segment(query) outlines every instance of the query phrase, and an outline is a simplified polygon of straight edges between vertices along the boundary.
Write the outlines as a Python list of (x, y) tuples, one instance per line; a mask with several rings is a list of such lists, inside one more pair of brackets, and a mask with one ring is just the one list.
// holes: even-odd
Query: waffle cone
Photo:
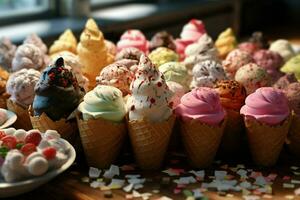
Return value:
[(247, 132), (248, 141), (250, 150), (254, 161), (257, 165), (266, 166), (270, 166), (274, 165), (277, 161), (287, 136), (292, 119), (290, 115), (285, 121), (278, 125), (274, 126), (270, 126), (259, 122), (253, 118), (244, 119)]
[(68, 119), (63, 118), (57, 121), (54, 121), (48, 117), (45, 113), (41, 113), (43, 114), (39, 116), (35, 116), (34, 117), (30, 106), (29, 111), (30, 120), (33, 128), (33, 129), (37, 129), (42, 132), (44, 132), (47, 130), (56, 130), (61, 136), (63, 138), (69, 141), (72, 145), (77, 146), (78, 127), (77, 126), (76, 119), (66, 120)]
[(138, 164), (141, 169), (149, 170), (156, 169), (160, 168), (164, 158), (169, 142), (174, 124), (176, 116), (172, 115), (168, 120), (162, 122), (158, 122), (154, 123), (146, 120), (133, 120), (131, 121), (127, 120), (128, 124), (129, 135), (135, 156)]
[(220, 125), (216, 126), (212, 126), (202, 123), (197, 120), (184, 121), (180, 121), (181, 134), (184, 146), (189, 160), (192, 166), (198, 168), (203, 168), (207, 167), (212, 164), (213, 161), (216, 154), (221, 141), (222, 137), (225, 127), (227, 118), (225, 118)]
[(292, 119), (292, 120), (288, 136), (288, 147), (290, 151), (298, 157), (300, 157), (300, 145), (299, 147), (300, 141), (300, 117), (294, 113), (293, 112)]
[(235, 154), (241, 150), (241, 148), (243, 141), (243, 137), (245, 129), (244, 125), (243, 118), (238, 111), (228, 109), (227, 111), (226, 109), (227, 115), (227, 121), (222, 138), (218, 153), (222, 158), (228, 158), (232, 157), (233, 154)]
[(30, 118), (28, 111), (28, 109), (24, 109), (23, 107), (9, 99), (7, 99), (7, 106), (8, 110), (9, 110), (13, 112), (17, 115), (17, 119), (13, 126), (17, 129), (31, 130), (33, 128), (31, 123)]
[(82, 143), (86, 159), (90, 167), (91, 166), (101, 168), (106, 168), (110, 166), (115, 160), (119, 154), (120, 150), (122, 147), (126, 134), (126, 127), (124, 122), (120, 123), (114, 123), (100, 118), (96, 119), (83, 120), (81, 114), (77, 114), (76, 116)]

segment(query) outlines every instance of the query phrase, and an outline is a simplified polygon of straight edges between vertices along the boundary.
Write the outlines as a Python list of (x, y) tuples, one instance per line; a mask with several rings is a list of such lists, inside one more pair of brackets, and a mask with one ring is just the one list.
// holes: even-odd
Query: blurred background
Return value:
[(74, 33), (78, 36), (84, 27), (87, 17), (93, 17), (97, 22), (107, 39), (117, 41), (122, 33), (127, 29), (132, 28), (140, 29), (149, 37), (155, 32), (162, 30), (166, 30), (177, 36), (181, 30), (182, 26), (192, 18), (197, 18), (204, 21), (210, 35), (214, 38), (223, 30), (228, 27), (233, 27), (236, 33), (241, 39), (250, 35), (253, 31), (262, 30), (268, 38), (286, 38), (292, 40), (300, 36), (300, 0), (181, 0), (147, 0), (143, 1), (137, 0), (0, 0), (0, 37), (7, 36), (11, 38), (13, 42), (20, 43), (29, 33), (36, 33), (40, 36), (49, 44), (61, 33), (67, 28), (71, 28)]

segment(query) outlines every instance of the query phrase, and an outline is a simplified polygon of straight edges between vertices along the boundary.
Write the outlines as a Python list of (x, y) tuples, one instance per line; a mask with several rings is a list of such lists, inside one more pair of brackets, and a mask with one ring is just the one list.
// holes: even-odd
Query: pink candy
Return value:
[(148, 53), (149, 45), (149, 43), (146, 38), (142, 32), (138, 30), (132, 29), (133, 30), (128, 30), (121, 36), (120, 40), (117, 44), (117, 50), (118, 52), (125, 48), (134, 47), (144, 52), (144, 53)]

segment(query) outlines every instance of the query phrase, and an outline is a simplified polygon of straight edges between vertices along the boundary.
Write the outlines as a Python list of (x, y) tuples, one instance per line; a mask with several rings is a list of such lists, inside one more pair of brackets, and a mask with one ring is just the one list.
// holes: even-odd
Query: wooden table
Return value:
[[(14, 200), (32, 200), (36, 199), (51, 200), (98, 200), (109, 199), (104, 197), (104, 193), (99, 189), (94, 189), (90, 187), (88, 183), (81, 182), (82, 177), (88, 176), (88, 167), (83, 164), (75, 164), (66, 172), (49, 183), (29, 193), (11, 199)], [(250, 164), (246, 164), (246, 168), (250, 168), (256, 171), (261, 171), (266, 176), (271, 173), (275, 173), (279, 175), (275, 180), (273, 186), (273, 199), (278, 200), (282, 200), (287, 199), (285, 195), (294, 195), (294, 189), (284, 189), (282, 186), (283, 183), (282, 176), (290, 176), (294, 179), (300, 180), (300, 176), (294, 176), (290, 168), (292, 166), (300, 166), (300, 160), (285, 152), (282, 154), (278, 163), (274, 168), (268, 169), (264, 169), (258, 168)], [(174, 194), (173, 190), (175, 187), (175, 182), (165, 186), (160, 185), (162, 177), (168, 177), (168, 175), (159, 171), (131, 171), (126, 173), (134, 174), (138, 173), (143, 177), (147, 179), (152, 179), (151, 182), (146, 181), (144, 189), (137, 190), (140, 192), (151, 192), (155, 189), (159, 189), (161, 191), (157, 194), (153, 194), (150, 199), (156, 199), (162, 196), (166, 196), (173, 199), (187, 199), (183, 194)], [(165, 164), (165, 168), (171, 167), (182, 168), (187, 170), (191, 170), (186, 163), (185, 158), (179, 154), (168, 153), (167, 159), (166, 163), (174, 162), (179, 160), (179, 162), (174, 164)], [(233, 200), (242, 199), (241, 193), (231, 192), (229, 193), (234, 195), (234, 197), (227, 197), (221, 196), (215, 191), (203, 192), (209, 199), (216, 200), (226, 200), (231, 199)], [(120, 200), (125, 198), (126, 193), (123, 190), (120, 189), (116, 190), (112, 190), (113, 195), (112, 199)], [(249, 155), (246, 154), (243, 159), (237, 159), (241, 162), (234, 161), (228, 162), (230, 166), (234, 167), (238, 164), (247, 163), (252, 163), (249, 160)], [(206, 170), (206, 175), (213, 175), (213, 171), (220, 168), (224, 163), (216, 165), (215, 163), (211, 168)], [(199, 188), (201, 182), (195, 184), (189, 185), (187, 189)], [(130, 164), (132, 160), (132, 156), (126, 157), (121, 158)], [(293, 198), (300, 200), (300, 196)], [(296, 185), (295, 189), (300, 186), (300, 185)], [(83, 161), (79, 161), (78, 162), (83, 163)]]

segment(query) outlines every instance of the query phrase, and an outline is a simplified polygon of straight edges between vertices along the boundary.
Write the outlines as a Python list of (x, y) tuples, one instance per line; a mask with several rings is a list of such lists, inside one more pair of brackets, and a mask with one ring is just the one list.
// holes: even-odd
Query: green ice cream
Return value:
[(160, 47), (152, 51), (149, 55), (149, 57), (152, 63), (155, 64), (156, 67), (160, 67), (159, 66), (164, 64), (168, 62), (177, 61), (179, 60), (179, 58), (178, 54), (174, 51), (170, 49), (164, 47)]
[(118, 89), (112, 86), (98, 85), (98, 86), (84, 96), (84, 101), (79, 105), (78, 109), (82, 114), (84, 120), (102, 118), (110, 121), (119, 122), (123, 119), (126, 113), (126, 110), (123, 98), (122, 97), (122, 92)]
[(189, 79), (187, 70), (184, 64), (177, 62), (169, 62), (164, 64), (159, 67), (159, 71), (164, 75), (166, 81), (172, 81), (178, 83), (183, 86), (187, 88)]
[(280, 70), (285, 73), (293, 73), (299, 82), (300, 78), (300, 54), (298, 55), (293, 57), (287, 62), (285, 64)]

